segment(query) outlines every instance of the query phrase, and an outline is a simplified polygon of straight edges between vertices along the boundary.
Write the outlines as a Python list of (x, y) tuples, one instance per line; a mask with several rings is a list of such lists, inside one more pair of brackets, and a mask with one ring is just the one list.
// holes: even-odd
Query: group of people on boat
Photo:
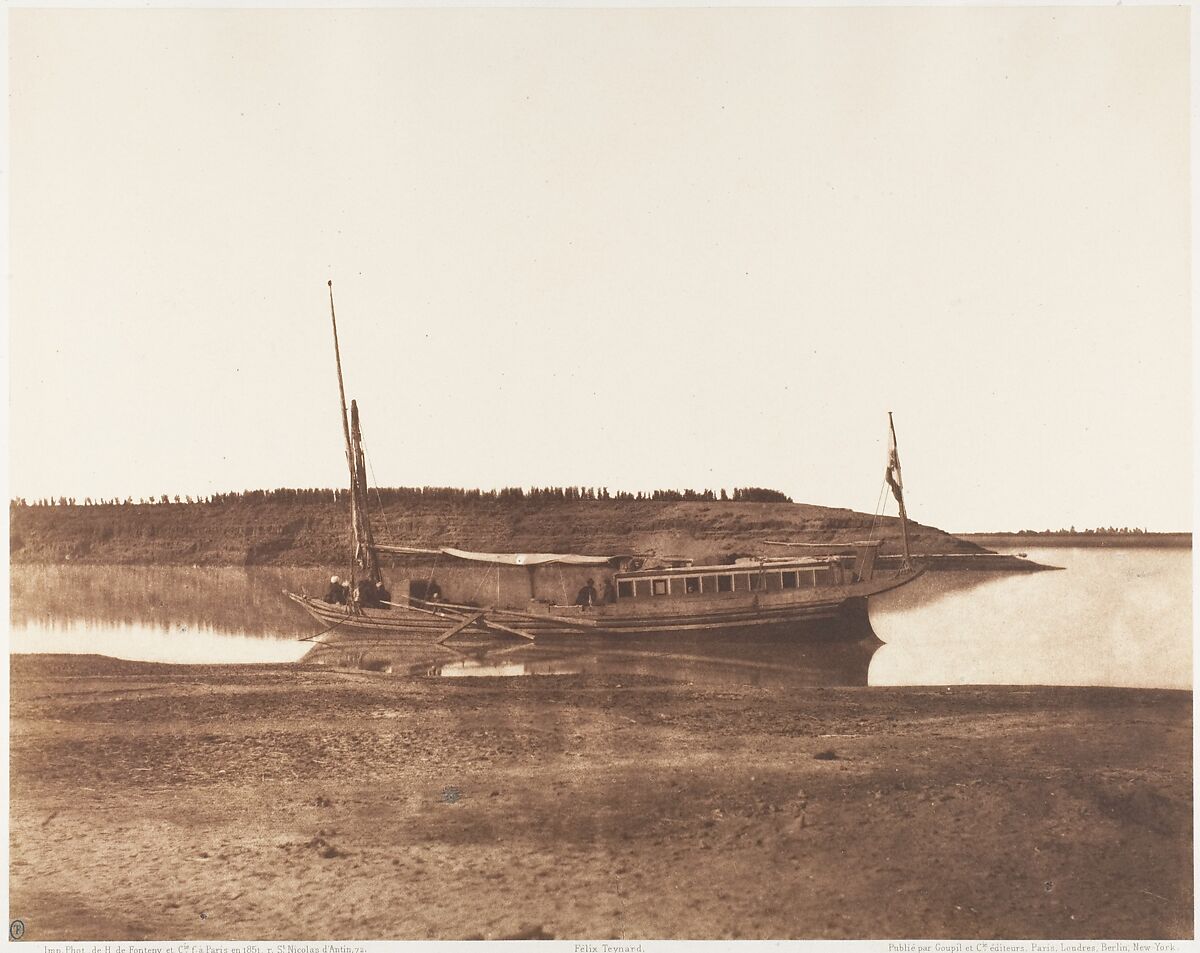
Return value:
[(591, 607), (602, 603), (611, 604), (617, 602), (617, 592), (611, 579), (605, 579), (603, 586), (603, 595), (598, 595), (593, 578), (588, 578), (584, 586), (579, 590), (574, 604), (584, 608)]
[[(329, 604), (363, 607), (381, 607), (391, 602), (392, 596), (382, 581), (372, 582), (368, 579), (360, 580), (354, 587), (336, 575), (332, 575), (323, 601)], [(617, 600), (617, 592), (612, 579), (604, 579), (602, 593), (598, 592), (594, 579), (588, 578), (577, 594), (574, 605), (587, 608), (603, 604), (614, 604)], [(435, 582), (431, 581), (421, 587), (421, 601), (428, 603), (439, 603), (442, 598), (441, 587)]]
[(352, 588), (349, 584), (336, 575), (330, 577), (329, 588), (323, 599), (328, 604), (353, 605), (360, 607), (378, 607), (391, 601), (391, 594), (382, 581), (372, 583), (369, 579), (362, 580)]

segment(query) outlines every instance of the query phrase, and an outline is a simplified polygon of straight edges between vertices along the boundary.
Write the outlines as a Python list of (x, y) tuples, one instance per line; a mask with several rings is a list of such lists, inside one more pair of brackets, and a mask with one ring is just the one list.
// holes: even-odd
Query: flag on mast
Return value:
[(903, 504), (903, 488), (901, 470), (896, 441), (895, 429), (889, 414), (889, 423), (890, 427), (888, 463), (885, 473), (885, 480), (889, 484), (898, 503)]

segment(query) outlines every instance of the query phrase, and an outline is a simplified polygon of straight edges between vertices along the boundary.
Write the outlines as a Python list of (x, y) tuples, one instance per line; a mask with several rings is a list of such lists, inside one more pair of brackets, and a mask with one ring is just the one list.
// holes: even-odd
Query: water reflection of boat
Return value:
[[(357, 404), (352, 402), (347, 413), (331, 284), (330, 302), (345, 445), (350, 477), (352, 543), (351, 594), (345, 605), (290, 592), (285, 593), (311, 614), (333, 640), (353, 632), (410, 641), (444, 643), (468, 630), (532, 640), (541, 637), (664, 635), (687, 633), (796, 632), (800, 623), (864, 615), (868, 597), (908, 583), (921, 573), (910, 564), (894, 427), (886, 478), (899, 502), (906, 550), (901, 567), (889, 572), (875, 565), (880, 542), (868, 540), (799, 555), (741, 560), (731, 565), (693, 565), (686, 561), (631, 554), (499, 553), (469, 552), (448, 547), (433, 549), (375, 543), (368, 515), (367, 481)], [(392, 580), (397, 595), (380, 603), (371, 596), (383, 585), (379, 554), (394, 554), (401, 562), (401, 578)]]
[(307, 660), (327, 667), (433, 677), (475, 678), (484, 677), (591, 675), (655, 677), (716, 687), (866, 686), (871, 659), (881, 644), (868, 629), (856, 622), (853, 632), (845, 631), (838, 636), (807, 639), (716, 636), (681, 638), (669, 636), (618, 641), (585, 636), (577, 639), (511, 644), (498, 648), (496, 642), (455, 649), (445, 646), (404, 644), (393, 640), (347, 637), (335, 643), (315, 646)]

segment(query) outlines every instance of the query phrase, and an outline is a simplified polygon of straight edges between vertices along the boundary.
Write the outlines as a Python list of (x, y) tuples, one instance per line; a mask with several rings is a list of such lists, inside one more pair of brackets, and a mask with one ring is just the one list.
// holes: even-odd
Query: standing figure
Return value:
[(575, 601), (575, 605), (587, 608), (595, 605), (598, 598), (593, 579), (589, 578), (584, 586), (579, 591)]
[(368, 578), (360, 581), (354, 588), (353, 597), (354, 603), (360, 607), (371, 607), (375, 605), (375, 586)]

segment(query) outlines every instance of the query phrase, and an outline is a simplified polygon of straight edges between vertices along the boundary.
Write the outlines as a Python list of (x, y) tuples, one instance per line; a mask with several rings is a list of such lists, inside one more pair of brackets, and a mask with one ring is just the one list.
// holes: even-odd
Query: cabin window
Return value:
[(618, 598), (632, 598), (634, 595), (634, 586), (632, 581), (623, 580), (618, 582)]
[(702, 592), (706, 594), (711, 594), (717, 591), (717, 576), (704, 576), (702, 579)]
[(665, 579), (655, 579), (653, 582), (653, 595), (658, 596), (664, 596), (668, 594), (668, 581)]
[(700, 593), (700, 581), (699, 577), (687, 577), (685, 580), (685, 592), (689, 594)]
[(797, 572), (793, 571), (785, 571), (782, 575), (782, 589), (792, 589), (797, 588)]
[(766, 574), (766, 589), (771, 592), (781, 591), (781, 573), (777, 571)]
[(734, 577), (731, 575), (722, 575), (717, 577), (717, 592), (733, 592), (733, 583)]
[(807, 570), (799, 573), (799, 582), (802, 587), (811, 587), (815, 586), (815, 571)]
[(764, 576), (760, 573), (753, 573), (748, 576), (749, 582), (749, 589), (752, 591), (761, 591), (764, 587)]
[(734, 587), (734, 591), (741, 592), (747, 591), (749, 587), (749, 582), (748, 577), (745, 573), (733, 575)]
[(635, 581), (635, 593), (636, 597), (648, 597), (651, 593), (651, 589), (650, 580), (640, 579)]
[(827, 585), (830, 581), (830, 573), (828, 568), (821, 568), (814, 571), (813, 575), (814, 579), (814, 585), (818, 586), (823, 585)]

